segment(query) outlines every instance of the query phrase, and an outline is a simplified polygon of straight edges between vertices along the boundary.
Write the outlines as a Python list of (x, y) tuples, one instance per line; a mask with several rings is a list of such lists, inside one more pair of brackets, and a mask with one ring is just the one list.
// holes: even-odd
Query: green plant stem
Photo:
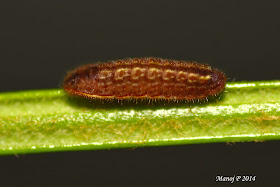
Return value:
[(120, 148), (130, 148), (148, 146), (157, 146), (181, 144), (246, 141), (258, 141), (280, 139), (280, 81), (264, 81), (262, 82), (244, 82), (228, 83), (221, 100), (204, 104), (191, 105), (187, 104), (166, 106), (160, 104), (155, 106), (151, 104), (138, 107), (139, 104), (133, 103), (127, 106), (111, 103), (91, 103), (91, 107), (84, 105), (85, 101), (76, 103), (71, 101), (61, 89), (50, 90), (39, 90), (4, 93), (0, 93), (0, 154), (14, 154), (76, 150), (86, 150)]

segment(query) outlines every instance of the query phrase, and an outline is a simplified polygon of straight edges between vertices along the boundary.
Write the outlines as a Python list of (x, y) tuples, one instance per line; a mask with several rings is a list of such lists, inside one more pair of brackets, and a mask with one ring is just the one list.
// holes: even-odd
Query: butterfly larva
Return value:
[(210, 96), (215, 96), (225, 89), (226, 76), (221, 72), (207, 65), (200, 64), (193, 62), (188, 62), (155, 58), (134, 58), (107, 62), (108, 63), (91, 64), (79, 67), (69, 73), (65, 78), (63, 87), (66, 92), (71, 95), (80, 96), (95, 99), (120, 99), (124, 100), (135, 99), (144, 99), (155, 100), (159, 99), (168, 100), (185, 100), (189, 101), (194, 100), (206, 99)]

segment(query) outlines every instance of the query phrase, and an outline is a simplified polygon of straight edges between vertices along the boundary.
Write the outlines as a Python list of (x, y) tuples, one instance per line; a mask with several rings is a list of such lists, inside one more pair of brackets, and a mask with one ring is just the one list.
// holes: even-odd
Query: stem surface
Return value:
[(179, 103), (148, 103), (142, 102), (138, 103), (132, 102), (128, 103), (106, 102), (84, 100), (68, 97), (61, 89), (47, 90), (38, 90), (4, 93), (0, 93), (0, 154), (14, 154), (76, 150), (85, 150), (119, 148), (130, 148), (148, 146), (156, 146), (218, 142), (257, 141), (280, 139), (280, 81), (265, 81), (261, 82), (244, 82), (228, 83), (220, 100), (212, 102), (191, 104)]

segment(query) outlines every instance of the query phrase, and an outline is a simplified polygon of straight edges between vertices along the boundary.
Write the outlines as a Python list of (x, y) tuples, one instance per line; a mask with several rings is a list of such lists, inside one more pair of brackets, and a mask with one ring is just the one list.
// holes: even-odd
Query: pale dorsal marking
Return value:
[(164, 70), (163, 73), (163, 80), (167, 80), (175, 78), (176, 74), (176, 71), (174, 70)]
[(119, 68), (121, 69), (117, 69), (115, 72), (115, 80), (123, 80), (124, 77), (130, 76), (129, 73), (129, 68)]
[(207, 76), (200, 76), (199, 79), (200, 84), (201, 83), (205, 83), (212, 78), (211, 77), (210, 75), (205, 75)]
[(188, 77), (188, 76), (187, 72), (181, 71), (180, 70), (177, 74), (176, 80), (179, 81), (183, 81), (187, 79)]
[(132, 69), (131, 75), (131, 79), (136, 80), (137, 80), (141, 77), (144, 77), (145, 75), (146, 69), (144, 68), (136, 67)]
[(107, 79), (112, 77), (112, 71), (108, 70), (103, 70), (99, 72), (98, 77), (98, 78), (102, 80)]
[(199, 75), (194, 73), (189, 73), (188, 78), (188, 82), (193, 83), (193, 82), (197, 82), (199, 77)]
[(149, 68), (147, 74), (147, 78), (151, 80), (153, 80), (157, 78), (161, 77), (162, 73), (162, 70), (161, 70), (157, 68)]

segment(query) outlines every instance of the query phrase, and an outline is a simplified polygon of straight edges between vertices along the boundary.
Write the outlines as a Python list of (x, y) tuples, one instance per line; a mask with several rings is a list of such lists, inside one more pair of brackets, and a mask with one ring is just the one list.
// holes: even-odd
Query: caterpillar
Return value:
[(149, 58), (134, 58), (112, 61), (106, 63), (90, 64), (79, 67), (69, 72), (64, 80), (63, 87), (66, 92), (71, 95), (84, 97), (92, 99), (110, 100), (112, 99), (125, 100), (138, 99), (159, 100), (174, 100), (179, 101), (181, 100), (190, 101), (207, 99), (209, 97), (216, 96), (225, 89), (226, 79), (225, 74), (216, 69), (214, 69), (208, 65), (198, 63), (147, 57)]

